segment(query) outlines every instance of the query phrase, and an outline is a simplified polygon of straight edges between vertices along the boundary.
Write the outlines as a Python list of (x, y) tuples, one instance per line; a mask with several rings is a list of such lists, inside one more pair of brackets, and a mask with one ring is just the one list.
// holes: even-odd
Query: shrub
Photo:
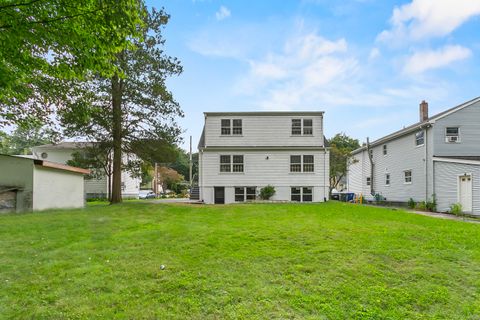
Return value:
[(420, 201), (422, 202), (418, 202), (416, 206), (416, 209), (422, 211), (426, 211), (427, 209), (427, 205), (425, 201)]
[(426, 204), (426, 208), (428, 211), (435, 212), (437, 211), (437, 206), (436, 197), (434, 193), (432, 196), (432, 199), (427, 201)]
[(459, 203), (455, 203), (450, 205), (450, 213), (454, 214), (458, 216), (462, 215), (463, 213), (463, 209), (461, 204)]
[(407, 203), (407, 204), (410, 209), (414, 209), (415, 208), (417, 204), (416, 203), (413, 199), (414, 198), (410, 198)]
[(260, 189), (260, 193), (259, 195), (261, 199), (265, 200), (269, 200), (276, 192), (274, 187), (270, 185), (268, 185)]

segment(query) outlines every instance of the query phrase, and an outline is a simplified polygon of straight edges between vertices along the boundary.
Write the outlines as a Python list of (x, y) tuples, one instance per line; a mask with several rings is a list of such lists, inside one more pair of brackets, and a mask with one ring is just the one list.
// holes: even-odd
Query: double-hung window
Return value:
[(383, 144), (383, 155), (387, 155), (388, 151), (386, 143), (384, 146)]
[(415, 138), (416, 146), (419, 146), (424, 145), (424, 131), (420, 131), (416, 133), (415, 134)]
[(221, 119), (221, 135), (242, 135), (243, 131), (242, 130), (242, 119)]
[(234, 173), (244, 172), (244, 159), (243, 155), (220, 155), (220, 172), (236, 172)]
[(291, 134), (295, 136), (299, 136), (303, 135), (305, 136), (309, 136), (313, 135), (313, 120), (311, 119), (292, 119)]
[(314, 156), (312, 155), (291, 155), (290, 158), (290, 172), (314, 172)]
[(371, 177), (366, 177), (366, 185), (369, 186), (371, 185)]
[(311, 187), (291, 187), (291, 201), (304, 202), (312, 202), (313, 200), (313, 188)]
[(385, 176), (385, 185), (388, 186), (390, 185), (390, 173), (386, 173)]
[(404, 183), (409, 184), (412, 182), (412, 170), (408, 170), (404, 171)]
[(256, 199), (256, 187), (235, 187), (235, 202), (238, 202), (251, 201)]
[(459, 129), (459, 127), (447, 127), (445, 131), (445, 141), (448, 143), (456, 143), (460, 142)]

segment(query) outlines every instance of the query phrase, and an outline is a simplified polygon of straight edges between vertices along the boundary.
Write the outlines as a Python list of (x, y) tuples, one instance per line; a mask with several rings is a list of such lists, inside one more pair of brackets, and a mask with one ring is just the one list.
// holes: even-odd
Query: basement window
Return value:
[(291, 201), (302, 202), (312, 202), (313, 200), (313, 188), (311, 187), (291, 187)]

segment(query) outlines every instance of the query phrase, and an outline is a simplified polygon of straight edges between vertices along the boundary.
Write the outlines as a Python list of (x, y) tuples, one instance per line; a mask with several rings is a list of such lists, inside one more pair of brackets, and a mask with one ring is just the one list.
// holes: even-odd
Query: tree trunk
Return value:
[(113, 129), (112, 133), (113, 139), (113, 161), (112, 184), (112, 191), (110, 203), (113, 204), (122, 202), (121, 176), (122, 162), (122, 81), (116, 74), (112, 78), (112, 115)]

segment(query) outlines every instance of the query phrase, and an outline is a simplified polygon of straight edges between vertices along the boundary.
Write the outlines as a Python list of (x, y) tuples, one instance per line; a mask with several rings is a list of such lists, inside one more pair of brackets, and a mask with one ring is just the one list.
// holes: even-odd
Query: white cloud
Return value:
[(231, 12), (227, 7), (223, 6), (221, 6), (219, 10), (215, 14), (217, 20), (223, 20), (231, 16)]
[[(263, 109), (282, 109), (287, 110), (295, 108), (302, 108), (315, 107), (328, 96), (332, 89), (328, 87), (336, 84), (341, 86), (342, 79), (350, 78), (356, 72), (358, 65), (357, 60), (348, 55), (348, 46), (345, 38), (333, 41), (324, 38), (314, 33), (308, 33), (293, 37), (287, 40), (280, 53), (271, 53), (257, 60), (249, 60), (249, 72), (240, 82), (237, 87), (237, 93), (253, 95), (259, 98), (257, 102)], [(338, 99), (343, 99), (339, 95)]]
[(369, 55), (369, 60), (373, 60), (379, 57), (381, 54), (379, 49), (375, 47), (376, 48), (372, 48)]
[(428, 70), (433, 69), (439, 68), (447, 66), (451, 63), (457, 61), (469, 58), (472, 54), (471, 50), (467, 48), (457, 45), (453, 46), (446, 46), (438, 50), (432, 50), (417, 52), (408, 58), (403, 70), (407, 74), (418, 74)]
[(392, 28), (379, 34), (376, 40), (389, 42), (400, 43), (406, 40), (419, 40), (432, 37), (446, 36), (473, 17), (480, 15), (480, 1), (476, 0), (413, 0), (412, 2), (395, 8), (390, 21)]

